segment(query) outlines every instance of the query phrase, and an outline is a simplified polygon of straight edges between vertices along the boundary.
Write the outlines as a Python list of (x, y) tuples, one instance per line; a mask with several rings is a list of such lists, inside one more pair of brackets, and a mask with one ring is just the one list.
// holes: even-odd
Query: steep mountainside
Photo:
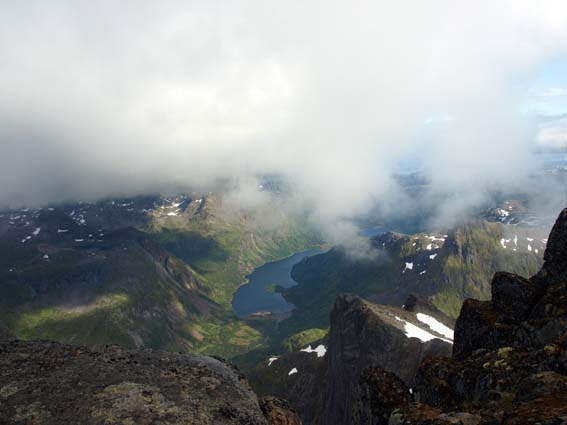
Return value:
[(374, 258), (359, 260), (350, 259), (341, 248), (336, 248), (326, 253), (307, 258), (294, 267), (292, 274), (298, 285), (284, 291), (284, 298), (298, 307), (290, 318), (281, 324), (282, 332), (292, 334), (308, 328), (327, 328), (328, 316), (337, 295), (346, 292), (354, 293), (379, 303), (401, 305), (411, 292), (431, 299), (434, 305), (455, 318), (463, 301), (468, 297), (486, 299), (491, 295), (488, 283), (494, 271), (505, 269), (524, 275), (531, 275), (541, 266), (547, 235), (538, 228), (517, 226), (477, 220), (459, 226), (446, 234), (426, 234), (404, 235), (389, 232), (370, 240), (377, 254)]
[(337, 298), (331, 317), (331, 325), (329, 337), (290, 354), (270, 357), (249, 373), (252, 386), (260, 394), (272, 394), (288, 399), (292, 407), (297, 409), (305, 424), (342, 424), (359, 423), (360, 418), (370, 415), (369, 408), (362, 402), (359, 381), (361, 373), (370, 366), (378, 366), (399, 375), (408, 385), (412, 385), (420, 362), (427, 356), (449, 356), (451, 352), (453, 321), (434, 307), (412, 296), (404, 309), (370, 303), (352, 295), (342, 295)]
[(21, 338), (47, 338), (69, 343), (116, 343), (129, 347), (150, 347), (178, 351), (204, 352), (229, 357), (262, 345), (265, 338), (260, 331), (235, 317), (230, 308), (230, 294), (244, 281), (244, 277), (254, 266), (317, 242), (314, 235), (300, 229), (304, 227), (295, 219), (284, 217), (282, 226), (268, 226), (261, 221), (268, 211), (243, 212), (226, 208), (220, 195), (207, 196), (151, 197), (73, 204), (33, 210), (27, 209), (0, 213), (0, 321)]
[(528, 279), (509, 273), (497, 273), (492, 280), (492, 301), (466, 300), (456, 324), (453, 358), (428, 358), (420, 367), (412, 397), (404, 384), (380, 369), (371, 369), (367, 374), (374, 377), (363, 382), (372, 414), (370, 424), (426, 425), (445, 425), (459, 423), (477, 425), (564, 424), (567, 420), (567, 208), (560, 215), (550, 235), (544, 258), (545, 262), (539, 273)]

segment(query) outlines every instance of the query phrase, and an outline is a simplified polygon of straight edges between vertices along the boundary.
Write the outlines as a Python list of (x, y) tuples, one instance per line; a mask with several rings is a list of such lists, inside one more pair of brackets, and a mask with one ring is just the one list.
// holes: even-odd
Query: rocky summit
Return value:
[(210, 357), (187, 355), (148, 350), (131, 350), (116, 346), (80, 347), (45, 341), (17, 341), (4, 334), (4, 341), (0, 341), (0, 424), (201, 424), (296, 425), (300, 423), (294, 412), (288, 409), (285, 402), (277, 399), (259, 400), (236, 370), (219, 360)]
[[(372, 414), (367, 399), (367, 389), (361, 378), (371, 366), (375, 366), (385, 370), (409, 387), (414, 385), (416, 373), (421, 362), (425, 357), (438, 356), (450, 357), (452, 348), (452, 327), (455, 322), (426, 301), (411, 294), (403, 308), (374, 304), (352, 294), (342, 294), (337, 299), (330, 318), (331, 325), (328, 337), (296, 352), (270, 358), (250, 373), (250, 381), (259, 394), (272, 394), (289, 400), (291, 406), (297, 410), (305, 424), (331, 425), (368, 423), (365, 418), (371, 418)], [(326, 347), (315, 352), (313, 346)]]
[(453, 354), (452, 358), (433, 357), (425, 360), (418, 370), (412, 397), (408, 397), (409, 389), (404, 382), (378, 368), (368, 371), (364, 379), (372, 412), (371, 424), (406, 425), (440, 425), (455, 424), (482, 425), (567, 424), (567, 208), (560, 215), (550, 235), (543, 266), (538, 274), (528, 279), (509, 273), (496, 273), (492, 281), (492, 299), (488, 301), (466, 300), (456, 323)]

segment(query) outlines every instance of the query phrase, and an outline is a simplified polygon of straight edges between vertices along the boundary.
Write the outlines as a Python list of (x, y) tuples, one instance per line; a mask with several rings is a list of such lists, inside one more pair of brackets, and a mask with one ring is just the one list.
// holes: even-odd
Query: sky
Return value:
[(309, 208), (314, 221), (329, 229), (343, 229), (353, 215), (362, 214), (378, 202), (394, 211), (402, 205), (393, 175), (400, 161), (413, 157), (420, 163), (435, 192), (461, 192), (460, 209), (481, 199), (483, 191), (495, 185), (522, 185), (533, 169), (533, 150), (562, 147), (566, 134), (567, 4), (563, 1), (405, 1), (209, 1), (20, 1), (0, 0), (0, 205), (12, 207), (41, 205), (60, 201), (186, 189), (209, 191), (227, 181), (241, 190), (244, 202), (257, 176), (269, 173), (280, 175), (295, 189), (294, 202)]
[(535, 74), (531, 82), (530, 91), (530, 99), (526, 102), (527, 110), (533, 113), (546, 116), (558, 116), (567, 114), (567, 58), (558, 58), (544, 62)]

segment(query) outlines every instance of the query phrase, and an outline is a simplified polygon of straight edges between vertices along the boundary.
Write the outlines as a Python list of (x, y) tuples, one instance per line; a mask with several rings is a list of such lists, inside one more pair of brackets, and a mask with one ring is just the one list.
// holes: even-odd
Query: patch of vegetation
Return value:
[(130, 347), (134, 346), (132, 338), (115, 324), (121, 320), (120, 313), (131, 302), (126, 294), (110, 294), (97, 299), (94, 304), (66, 309), (62, 308), (51, 307), (23, 312), (17, 316), (13, 327), (15, 335), (22, 339), (50, 339), (75, 344), (101, 344), (111, 342)]
[(312, 329), (308, 329), (293, 335), (285, 339), (282, 344), (288, 352), (294, 352), (304, 348), (313, 343), (324, 338), (327, 335), (328, 329), (320, 329), (314, 328)]
[(277, 228), (266, 226), (258, 223), (258, 220), (244, 215), (218, 217), (212, 213), (208, 215), (191, 219), (177, 217), (161, 222), (154, 222), (149, 229), (168, 250), (184, 261), (201, 275), (203, 284), (209, 297), (230, 310), (233, 293), (246, 282), (245, 276), (264, 263), (286, 257), (298, 251), (321, 246), (322, 241), (319, 235), (310, 229), (306, 222), (282, 216)]

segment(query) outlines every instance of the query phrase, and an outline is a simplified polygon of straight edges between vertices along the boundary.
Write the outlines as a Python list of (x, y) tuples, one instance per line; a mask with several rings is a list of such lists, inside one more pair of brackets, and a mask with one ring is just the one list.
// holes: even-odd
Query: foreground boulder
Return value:
[[(256, 396), (236, 371), (226, 364), (210, 357), (186, 355), (147, 350), (129, 350), (117, 346), (79, 347), (44, 341), (4, 341), (0, 342), (0, 424), (189, 424), (236, 424), (263, 425), (268, 424), (263, 414)], [(265, 408), (268, 415), (277, 416), (272, 405)], [(285, 406), (279, 404), (277, 414), (285, 416)], [(273, 422), (280, 424), (298, 424), (293, 422)]]

